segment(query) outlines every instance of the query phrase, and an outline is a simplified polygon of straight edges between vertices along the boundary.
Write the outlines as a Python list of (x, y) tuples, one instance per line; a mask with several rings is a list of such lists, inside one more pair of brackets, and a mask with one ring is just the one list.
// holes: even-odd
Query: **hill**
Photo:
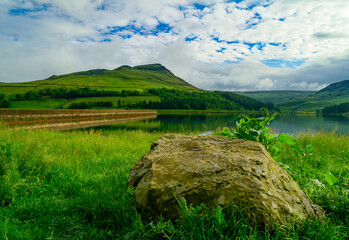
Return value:
[(67, 74), (58, 76), (54, 75), (46, 79), (23, 83), (0, 83), (0, 107), (23, 108), (36, 108), (41, 109), (64, 108), (118, 108), (141, 109), (181, 109), (204, 110), (258, 110), (263, 107), (273, 109), (273, 104), (265, 104), (252, 98), (232, 93), (216, 91), (212, 92), (201, 90), (191, 85), (182, 79), (176, 76), (166, 68), (160, 64), (151, 64), (132, 67), (128, 66), (122, 66), (113, 70), (97, 69)]
[(102, 90), (132, 90), (143, 91), (144, 89), (157, 88), (183, 89), (192, 90), (199, 90), (182, 79), (176, 76), (166, 68), (160, 64), (151, 64), (149, 65), (145, 65), (133, 67), (127, 66), (122, 66), (113, 70), (97, 69), (61, 75), (54, 75), (46, 79), (21, 83), (0, 83), (0, 93), (7, 94), (22, 94), (29, 91), (36, 91), (49, 88), (88, 88)]
[(295, 111), (310, 112), (314, 112), (322, 109), (327, 106), (334, 105), (342, 103), (349, 101), (349, 80), (345, 80), (343, 81), (331, 84), (323, 89), (307, 97), (299, 98), (291, 100), (291, 101), (279, 104), (279, 107), (284, 111)]
[(285, 90), (281, 90), (279, 91), (252, 91), (234, 92), (237, 93), (237, 94), (253, 98), (264, 103), (270, 103), (277, 104), (295, 99), (297, 98), (306, 97), (316, 92), (312, 91), (299, 91)]

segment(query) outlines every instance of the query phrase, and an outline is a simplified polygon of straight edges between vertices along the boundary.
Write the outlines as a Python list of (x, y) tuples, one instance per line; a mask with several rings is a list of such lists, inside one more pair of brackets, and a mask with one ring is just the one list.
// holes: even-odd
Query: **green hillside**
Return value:
[(251, 91), (235, 92), (238, 94), (256, 99), (257, 100), (266, 103), (270, 103), (277, 104), (295, 99), (297, 98), (306, 97), (316, 92), (312, 91), (299, 91), (285, 90), (281, 90), (279, 91)]
[(152, 64), (133, 67), (123, 66), (113, 70), (98, 69), (61, 75), (60, 76), (54, 75), (47, 79), (23, 83), (0, 83), (0, 108), (27, 108), (47, 109), (72, 108), (76, 109), (87, 108), (154, 109), (219, 110), (237, 111), (250, 110), (258, 110), (263, 107), (274, 109), (273, 104), (265, 104), (252, 98), (233, 93), (217, 91), (212, 92), (198, 89), (172, 73), (166, 68), (160, 64)]
[(49, 88), (82, 88), (87, 87), (92, 89), (107, 90), (136, 90), (141, 91), (145, 89), (158, 88), (183, 89), (192, 90), (198, 90), (197, 88), (191, 85), (182, 79), (176, 76), (166, 68), (160, 64), (152, 64), (133, 67), (127, 66), (122, 66), (113, 70), (99, 69), (92, 70), (73, 73), (62, 75), (54, 75), (46, 79), (21, 83), (0, 83), (0, 93), (9, 95), (14, 94), (22, 94), (29, 91), (36, 91)]
[(349, 80), (345, 80), (340, 82), (334, 83), (315, 93), (307, 97), (299, 98), (291, 100), (291, 101), (279, 104), (281, 110), (286, 111), (314, 112), (322, 109), (327, 106), (334, 105), (342, 103), (349, 101)]

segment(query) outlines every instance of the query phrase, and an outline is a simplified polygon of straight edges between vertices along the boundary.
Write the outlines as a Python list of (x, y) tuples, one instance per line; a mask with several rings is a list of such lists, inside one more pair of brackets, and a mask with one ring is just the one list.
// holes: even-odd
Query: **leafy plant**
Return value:
[(230, 129), (225, 127), (222, 132), (216, 134), (220, 135), (233, 138), (244, 139), (259, 142), (264, 145), (267, 150), (275, 157), (279, 153), (281, 144), (285, 143), (292, 146), (296, 146), (297, 142), (295, 138), (283, 133), (276, 137), (275, 138), (271, 128), (268, 128), (267, 125), (275, 118), (276, 114), (270, 115), (268, 109), (263, 108), (259, 111), (264, 111), (264, 116), (259, 118), (251, 117), (246, 115), (242, 115), (242, 118), (236, 122), (234, 129)]

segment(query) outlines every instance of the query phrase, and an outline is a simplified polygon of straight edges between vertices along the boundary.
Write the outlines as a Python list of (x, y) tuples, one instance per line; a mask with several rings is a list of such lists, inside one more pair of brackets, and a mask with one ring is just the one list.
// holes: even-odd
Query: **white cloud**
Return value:
[(272, 89), (274, 85), (274, 81), (273, 81), (269, 78), (264, 78), (266, 79), (261, 79), (257, 85), (257, 88), (260, 90), (268, 90)]
[[(0, 81), (5, 82), (26, 81), (44, 78), (51, 75), (96, 68), (115, 68), (124, 64), (132, 65), (156, 62), (162, 63), (180, 77), (201, 88), (210, 89), (236, 89), (255, 90), (278, 89), (305, 89), (315, 90), (327, 84), (349, 78), (347, 69), (349, 57), (349, 24), (349, 5), (346, 0), (324, 1), (314, 0), (300, 1), (280, 0), (264, 6), (268, 1), (245, 0), (239, 3), (213, 0), (205, 1), (205, 9), (197, 9), (192, 5), (198, 1), (190, 0), (74, 0), (33, 0), (29, 1), (3, 0), (0, 4)], [(271, 68), (261, 62), (267, 59), (282, 59), (286, 61), (306, 60), (303, 65), (294, 69), (286, 68)], [(116, 33), (105, 34), (117, 26), (121, 27), (130, 26), (122, 31), (124, 38)], [(166, 31), (154, 32), (159, 22), (167, 24), (172, 28)], [(185, 41), (186, 37), (197, 38), (190, 42)], [(28, 9), (24, 15), (20, 9)], [(138, 33), (136, 28), (141, 29), (143, 34)]]

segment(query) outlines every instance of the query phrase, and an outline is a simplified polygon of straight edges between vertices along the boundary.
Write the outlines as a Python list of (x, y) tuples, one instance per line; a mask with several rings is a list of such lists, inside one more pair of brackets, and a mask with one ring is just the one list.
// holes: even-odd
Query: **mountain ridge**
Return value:
[(322, 89), (314, 93), (307, 97), (299, 98), (277, 105), (284, 111), (299, 111), (312, 112), (319, 111), (328, 106), (343, 103), (349, 101), (349, 80), (345, 80), (333, 83)]
[(155, 64), (141, 65), (132, 67), (125, 65), (119, 67), (112, 70), (104, 69), (94, 69), (59, 75), (53, 75), (45, 79), (18, 83), (0, 83), (0, 93), (13, 94), (23, 93), (29, 91), (39, 90), (45, 88), (82, 88), (86, 87), (94, 89), (109, 90), (127, 90), (132, 89), (140, 91), (153, 88), (166, 88), (194, 90), (201, 90), (182, 79), (176, 76), (169, 70), (161, 64), (157, 63)]

